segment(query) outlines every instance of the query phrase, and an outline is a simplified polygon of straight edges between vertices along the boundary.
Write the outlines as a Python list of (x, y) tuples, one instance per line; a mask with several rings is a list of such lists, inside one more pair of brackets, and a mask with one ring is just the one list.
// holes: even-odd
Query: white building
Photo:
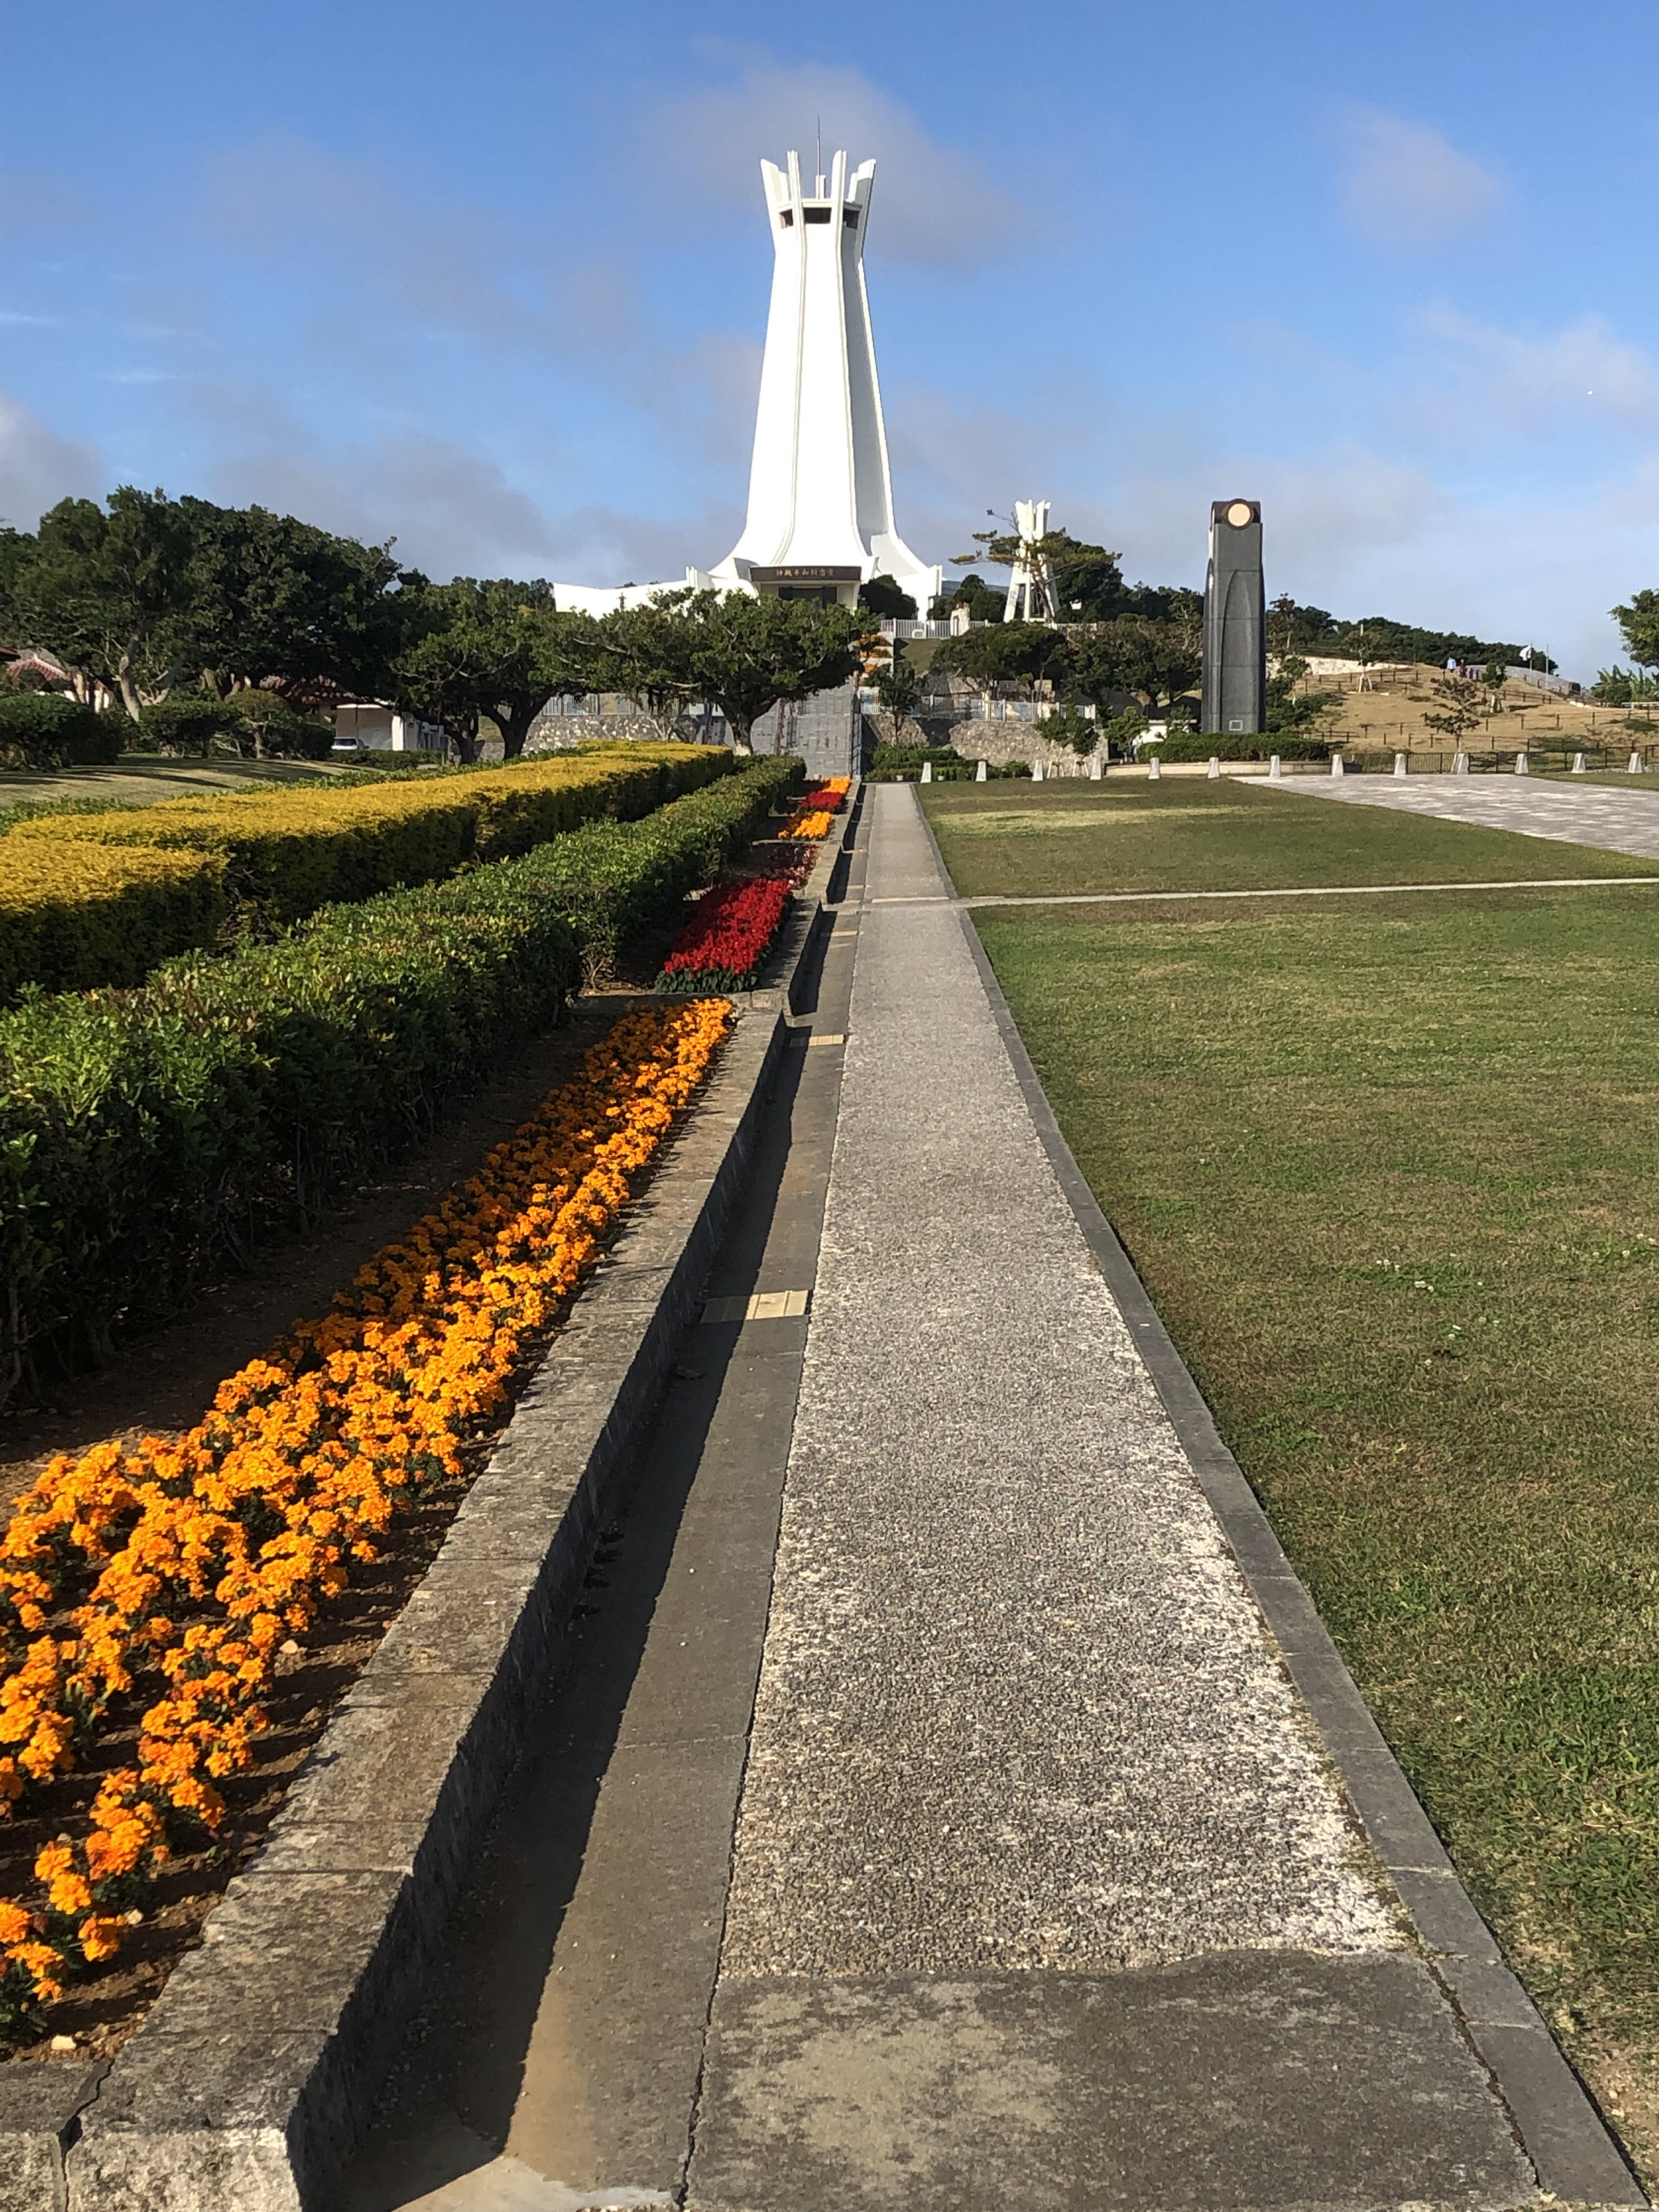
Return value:
[(354, 741), (368, 750), (443, 751), (447, 739), (442, 726), (407, 716), (384, 702), (355, 701), (338, 703), (333, 714), (336, 744), (345, 744)]
[(817, 175), (811, 195), (804, 191), (799, 156), (791, 152), (785, 170), (763, 161), (761, 169), (775, 260), (745, 527), (734, 550), (710, 572), (689, 568), (683, 580), (612, 587), (553, 585), (557, 606), (602, 614), (685, 585), (854, 605), (860, 584), (885, 574), (915, 598), (924, 617), (941, 586), (942, 568), (922, 564), (898, 535), (862, 262), (876, 163), (864, 162), (849, 179), (847, 154), (834, 154), (830, 176)]

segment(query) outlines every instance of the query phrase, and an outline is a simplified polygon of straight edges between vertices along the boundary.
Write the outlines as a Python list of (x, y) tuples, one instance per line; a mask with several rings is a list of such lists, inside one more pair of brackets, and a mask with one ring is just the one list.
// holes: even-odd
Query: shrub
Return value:
[(61, 691), (18, 690), (0, 693), (0, 751), (22, 767), (47, 769), (69, 765), (105, 764), (117, 758), (119, 741), (104, 717)]
[(256, 755), (261, 757), (295, 757), (319, 761), (330, 758), (334, 738), (332, 725), (301, 716), (280, 695), (259, 686), (237, 692), (234, 701), (242, 730), (252, 739)]
[(764, 820), (804, 779), (800, 760), (787, 757), (757, 761), (720, 781), (633, 823), (594, 823), (538, 850), (526, 865), (534, 883), (572, 925), (581, 945), (585, 976), (590, 983), (610, 979), (619, 945), (672, 915), (690, 891), (711, 880), (724, 863), (743, 851)]
[[(931, 763), (933, 781), (977, 780), (978, 759), (966, 757), (950, 746), (878, 744), (875, 749), (867, 775), (870, 781), (919, 781), (923, 763)], [(1030, 775), (1030, 763), (1018, 760), (988, 763), (987, 780)]]
[(264, 789), (228, 797), (174, 800), (139, 810), (46, 818), (17, 825), (3, 850), (9, 855), (23, 839), (166, 848), (219, 854), (226, 862), (226, 889), (233, 906), (266, 925), (291, 923), (327, 904), (367, 898), (390, 889), (441, 878), (469, 862), (508, 857), (599, 817), (634, 817), (729, 770), (733, 757), (724, 750), (664, 744), (648, 759), (570, 757), (430, 779), (388, 779), (363, 788), (328, 783)]
[(218, 854), (89, 845), (56, 847), (39, 839), (6, 839), (0, 872), (0, 1005), (9, 1004), (27, 984), (54, 992), (139, 983), (157, 963), (190, 950), (210, 946), (225, 916), (224, 861)]
[(325, 913), (282, 941), (215, 960), (196, 956), (164, 969), (143, 990), (34, 1000), (0, 1017), (0, 1261), (9, 1297), (0, 1311), (0, 1397), (34, 1358), (70, 1364), (102, 1355), (124, 1323), (170, 1311), (265, 1225), (305, 1220), (347, 1179), (427, 1132), (441, 1098), (513, 1038), (551, 1021), (578, 979), (574, 934), (520, 861)]
[(1243, 734), (1209, 733), (1173, 730), (1155, 745), (1142, 744), (1139, 758), (1147, 760), (1154, 750), (1165, 762), (1206, 761), (1215, 757), (1231, 761), (1267, 760), (1275, 753), (1285, 760), (1328, 760), (1333, 747), (1329, 739), (1294, 732), (1267, 732)]
[(233, 701), (223, 701), (203, 691), (177, 690), (142, 708), (138, 724), (145, 738), (163, 752), (206, 755), (216, 735), (240, 736), (245, 726), (240, 710)]

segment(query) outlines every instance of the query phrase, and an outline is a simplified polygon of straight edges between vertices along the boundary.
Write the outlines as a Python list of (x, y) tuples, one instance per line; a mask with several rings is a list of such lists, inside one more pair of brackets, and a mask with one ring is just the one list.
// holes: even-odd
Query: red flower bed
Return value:
[(797, 803), (798, 811), (802, 812), (825, 811), (832, 814), (839, 811), (844, 803), (845, 791), (833, 783), (814, 788), (805, 793)]
[(782, 877), (769, 877), (718, 885), (705, 894), (668, 957), (656, 981), (659, 991), (699, 995), (710, 990), (738, 991), (750, 989), (780, 927), (790, 898), (790, 884)]

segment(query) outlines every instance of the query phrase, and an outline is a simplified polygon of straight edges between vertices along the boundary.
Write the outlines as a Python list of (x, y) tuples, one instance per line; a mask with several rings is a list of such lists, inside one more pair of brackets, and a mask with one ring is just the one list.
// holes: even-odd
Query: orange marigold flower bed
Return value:
[(798, 813), (780, 833), (781, 837), (789, 840), (823, 840), (829, 833), (833, 817), (830, 812), (822, 809)]
[(354, 1562), (372, 1562), (398, 1510), (433, 1481), (461, 1474), (463, 1446), (500, 1420), (521, 1361), (601, 1255), (638, 1180), (702, 1084), (732, 1018), (725, 1000), (704, 1000), (628, 1015), (586, 1055), (583, 1070), (403, 1240), (379, 1252), (323, 1318), (299, 1322), (283, 1342), (223, 1383), (204, 1419), (186, 1435), (56, 1458), (19, 1504), (0, 1540), (0, 1814), (6, 1817), (38, 1787), (83, 1762), (118, 1699), (139, 1711), (137, 1762), (102, 1779), (82, 1830), (40, 1850), (28, 1893), (0, 1901), (0, 2003), (11, 2014), (56, 1998), (77, 1963), (109, 1958), (118, 1948), (133, 1901), (162, 1865), (179, 1822), (213, 1831), (224, 1817), (218, 1782), (248, 1765), (283, 1640), (305, 1635), (323, 1601), (346, 1587)]

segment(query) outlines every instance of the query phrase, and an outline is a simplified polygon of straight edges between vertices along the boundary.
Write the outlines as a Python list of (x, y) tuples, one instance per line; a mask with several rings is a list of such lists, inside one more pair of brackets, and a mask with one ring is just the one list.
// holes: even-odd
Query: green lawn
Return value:
[[(1651, 2179), (1659, 2166), (1659, 910), (1644, 890), (1611, 889), (1240, 906), (980, 911), (975, 920), (1065, 1133), (1476, 1899)], [(1306, 875), (1305, 808), (1383, 854), (1403, 827), (1492, 846), (1485, 834), (1272, 795), (1268, 819), (1172, 811), (1133, 832), (1134, 864), (1211, 882), (1235, 849), (1265, 873), (1276, 855), (1283, 880)], [(1065, 881), (1059, 847), (1097, 853), (1110, 829), (1036, 832), (1013, 827), (1000, 843), (971, 828), (947, 847), (970, 884)], [(1589, 874), (1591, 854), (1532, 845), (1540, 872)], [(928, 810), (948, 828), (957, 795), (946, 788)]]
[(1658, 863), (1379, 809), (1346, 806), (1240, 781), (1173, 779), (1156, 784), (1126, 778), (1120, 781), (933, 785), (926, 787), (926, 809), (957, 889), (964, 895), (1018, 896), (1121, 890), (1257, 889), (1314, 884), (1446, 882), (1659, 873)]

